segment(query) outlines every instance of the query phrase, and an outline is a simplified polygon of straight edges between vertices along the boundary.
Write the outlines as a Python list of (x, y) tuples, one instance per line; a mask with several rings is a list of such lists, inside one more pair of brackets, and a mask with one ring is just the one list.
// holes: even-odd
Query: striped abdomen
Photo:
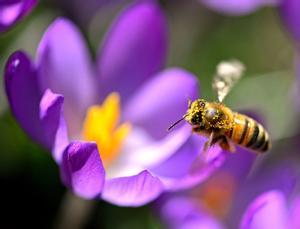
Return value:
[(235, 113), (234, 116), (234, 126), (231, 130), (226, 133), (226, 136), (230, 138), (233, 142), (239, 145), (255, 151), (258, 152), (262, 153), (268, 151), (271, 147), (269, 135), (262, 125), (257, 122), (251, 118), (245, 115), (237, 113)]

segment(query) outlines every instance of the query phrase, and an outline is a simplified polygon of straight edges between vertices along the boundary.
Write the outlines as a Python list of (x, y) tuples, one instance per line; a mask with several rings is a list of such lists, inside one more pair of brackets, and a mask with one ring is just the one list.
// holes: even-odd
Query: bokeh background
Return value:
[[(164, 0), (160, 2), (168, 20), (170, 44), (167, 65), (183, 67), (197, 75), (201, 86), (201, 96), (213, 101), (216, 97), (211, 88), (211, 81), (217, 64), (224, 59), (238, 58), (246, 65), (247, 70), (245, 75), (226, 99), (226, 104), (236, 110), (251, 110), (261, 115), (272, 136), (274, 146), (272, 152), (260, 160), (260, 166), (267, 166), (274, 162), (287, 159), (300, 160), (299, 147), (299, 107), (297, 81), (295, 70), (295, 45), (282, 23), (276, 7), (264, 7), (245, 16), (226, 16), (206, 8), (195, 0)], [(3, 69), (8, 56), (15, 50), (22, 49), (34, 56), (37, 45), (48, 25), (58, 16), (64, 15), (70, 18), (79, 25), (89, 45), (91, 53), (95, 55), (99, 42), (113, 18), (129, 1), (98, 1), (93, 0), (79, 1), (41, 0), (32, 13), (14, 28), (0, 36), (0, 69), (2, 78), (0, 82), (0, 154), (1, 212), (0, 228), (67, 228), (165, 228), (150, 206), (135, 208), (121, 208), (101, 201), (89, 202), (73, 197), (60, 182), (58, 168), (49, 154), (26, 135), (14, 120), (8, 107), (3, 85)]]

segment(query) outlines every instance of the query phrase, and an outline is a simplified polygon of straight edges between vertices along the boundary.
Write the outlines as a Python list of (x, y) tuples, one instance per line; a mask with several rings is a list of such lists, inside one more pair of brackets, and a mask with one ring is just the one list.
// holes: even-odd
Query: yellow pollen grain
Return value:
[(120, 98), (118, 93), (110, 93), (101, 106), (94, 106), (90, 107), (87, 113), (83, 126), (83, 130), (82, 134), (84, 139), (88, 141), (94, 141), (97, 143), (100, 154), (105, 167), (109, 166), (118, 155), (125, 139), (128, 135), (130, 133), (131, 127), (130, 123), (125, 123), (119, 124), (120, 114), (121, 111), (120, 106)]

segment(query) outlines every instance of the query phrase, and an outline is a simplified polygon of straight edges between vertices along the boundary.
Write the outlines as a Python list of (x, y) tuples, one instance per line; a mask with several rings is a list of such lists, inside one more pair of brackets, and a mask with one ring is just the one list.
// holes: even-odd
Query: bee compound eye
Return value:
[(205, 102), (201, 101), (200, 100), (199, 105), (202, 109), (203, 108), (205, 107)]

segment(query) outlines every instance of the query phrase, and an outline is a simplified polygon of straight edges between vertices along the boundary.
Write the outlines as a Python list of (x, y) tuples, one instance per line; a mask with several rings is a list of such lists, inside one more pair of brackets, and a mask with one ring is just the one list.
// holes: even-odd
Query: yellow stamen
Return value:
[(116, 93), (111, 93), (105, 100), (101, 106), (92, 106), (88, 111), (84, 122), (83, 129), (83, 136), (85, 140), (90, 141), (94, 141), (97, 143), (104, 166), (108, 166), (116, 157), (119, 153), (123, 143), (125, 139), (128, 135), (131, 129), (131, 125), (127, 122), (117, 126), (120, 118), (120, 96)]

